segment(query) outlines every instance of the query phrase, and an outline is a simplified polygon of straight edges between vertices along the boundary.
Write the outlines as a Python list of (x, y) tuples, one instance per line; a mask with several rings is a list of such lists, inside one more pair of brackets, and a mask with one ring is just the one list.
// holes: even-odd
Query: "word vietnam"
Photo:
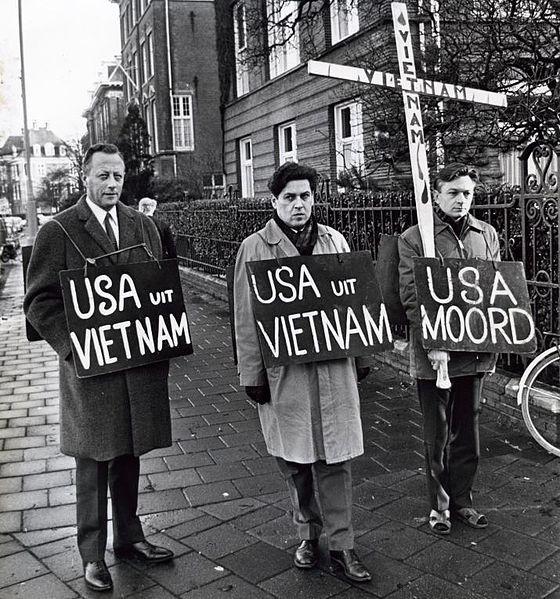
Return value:
[(184, 306), (182, 293), (175, 260), (160, 262), (150, 262), (92, 269), (84, 276), (84, 270), (62, 271), (61, 278), (65, 308), (77, 375), (81, 377), (94, 376), (163, 360), (193, 352), (187, 316)]
[(392, 336), (386, 308), (382, 301), (370, 253), (365, 251), (338, 255), (304, 256), (246, 263), (251, 292), (252, 306), (265, 366), (316, 361), (369, 354), (392, 347)]
[(462, 260), (456, 259), (444, 260), (420, 258), (415, 260), (415, 276), (421, 319), (422, 338), (424, 347), (434, 349), (486, 352), (532, 353), (536, 348), (535, 326), (530, 308), (528, 293), (522, 263), (509, 262), (497, 263), (481, 260)]

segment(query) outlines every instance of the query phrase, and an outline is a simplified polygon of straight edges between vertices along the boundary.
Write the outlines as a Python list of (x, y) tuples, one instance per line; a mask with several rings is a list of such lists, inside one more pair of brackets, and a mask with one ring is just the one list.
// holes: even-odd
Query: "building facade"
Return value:
[(87, 120), (87, 135), (84, 140), (84, 150), (97, 143), (116, 143), (125, 115), (125, 106), (123, 86), (123, 73), (119, 65), (114, 64), (107, 67), (106, 79), (98, 84), (92, 95), (90, 106), (81, 114)]
[(126, 103), (137, 102), (147, 123), (156, 175), (165, 178), (200, 178), (207, 187), (223, 190), (222, 131), (216, 38), (215, 5), (214, 0), (110, 0), (119, 4), (120, 11), (124, 98)]
[[(378, 51), (383, 55), (388, 44), (394, 44), (389, 2), (372, 3), (368, 0), (333, 0), (329, 3), (320, 3), (323, 11), (310, 22), (296, 16), (298, 3), (275, 0), (259, 3), (255, 0), (219, 0), (222, 29), (218, 31), (218, 39), (227, 40), (233, 56), (230, 61), (231, 75), (229, 79), (222, 73), (222, 82), (226, 84), (224, 114), (224, 158), (227, 183), (244, 197), (268, 195), (267, 182), (274, 170), (287, 160), (304, 162), (314, 167), (334, 185), (345, 175), (358, 177), (364, 172), (374, 170), (381, 185), (387, 177), (387, 167), (382, 164), (373, 169), (367, 164), (368, 146), (378, 142), (384, 131), (376, 128), (370, 108), (362, 104), (356, 86), (350, 83), (308, 75), (306, 62), (310, 59), (364, 67), (364, 54)], [(260, 6), (266, 17), (267, 29), (260, 41), (254, 30), (255, 15)], [(380, 61), (378, 70), (398, 70), (390, 55), (386, 61)], [(262, 52), (254, 43), (268, 49)], [(407, 168), (403, 176), (410, 176)]]
[[(8, 137), (4, 144), (0, 149), (0, 200), (6, 198), (12, 215), (25, 214), (27, 202), (27, 168), (25, 156), (23, 135), (13, 135)], [(41, 187), (43, 179), (49, 172), (59, 169), (72, 169), (72, 162), (69, 157), (67, 145), (50, 130), (47, 125), (38, 128), (34, 125), (29, 131), (31, 172), (34, 196), (36, 195)]]

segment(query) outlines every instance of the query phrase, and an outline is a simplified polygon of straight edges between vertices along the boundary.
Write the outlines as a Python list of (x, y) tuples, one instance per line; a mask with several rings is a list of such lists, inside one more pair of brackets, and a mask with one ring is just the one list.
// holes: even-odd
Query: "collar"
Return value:
[(104, 220), (106, 216), (107, 212), (110, 214), (113, 219), (114, 223), (118, 225), (117, 206), (113, 206), (108, 212), (94, 203), (89, 199), (86, 194), (85, 199), (86, 203), (103, 228), (104, 226)]
[[(284, 239), (287, 239), (287, 237), (272, 217), (265, 225), (261, 232), (261, 236), (269, 245), (276, 245)], [(327, 228), (318, 222), (318, 236), (322, 237), (330, 234)]]
[[(468, 213), (466, 222), (464, 227), (464, 231), (470, 229), (474, 230), (478, 232), (482, 232), (483, 230), (482, 222), (475, 218), (472, 214)], [(449, 224), (443, 221), (435, 211), (433, 213), (435, 234), (437, 234), (446, 228), (452, 228)]]

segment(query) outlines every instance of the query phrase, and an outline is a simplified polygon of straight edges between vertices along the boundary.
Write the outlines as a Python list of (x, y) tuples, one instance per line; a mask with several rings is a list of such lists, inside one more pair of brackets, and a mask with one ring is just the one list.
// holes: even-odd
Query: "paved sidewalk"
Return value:
[[(293, 569), (291, 557), (296, 541), (284, 483), (265, 449), (255, 409), (239, 389), (231, 354), (227, 307), (188, 290), (186, 294), (196, 354), (172, 361), (170, 388), (175, 443), (169, 448), (152, 452), (142, 459), (140, 513), (149, 539), (173, 549), (177, 557), (172, 563), (148, 567), (116, 560), (110, 551), (106, 554), (116, 588), (106, 596), (146, 599), (217, 599), (301, 598), (478, 599), (560, 599), (560, 460), (553, 459), (524, 436), (498, 427), (491, 412), (485, 411), (481, 431), (482, 458), (475, 502), (490, 517), (490, 528), (478, 532), (457, 523), (446, 540), (435, 536), (427, 530), (420, 418), (411, 383), (386, 368), (377, 368), (361, 387), (366, 454), (354, 461), (354, 521), (358, 551), (375, 576), (371, 584), (356, 586), (329, 574), (324, 544), (321, 569), (306, 572)], [(22, 301), (21, 265), (12, 265), (0, 302), (0, 599), (59, 599), (102, 596), (85, 590), (75, 538), (74, 460), (58, 453), (57, 360), (45, 342), (30, 344), (25, 340)]]

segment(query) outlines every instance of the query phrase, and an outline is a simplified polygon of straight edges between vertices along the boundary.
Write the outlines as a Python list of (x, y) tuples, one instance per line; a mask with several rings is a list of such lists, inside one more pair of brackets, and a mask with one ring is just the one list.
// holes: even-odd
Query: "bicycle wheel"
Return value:
[(519, 406), (521, 405), (523, 417), (526, 425), (533, 438), (545, 449), (552, 454), (560, 457), (560, 348), (552, 347), (539, 355), (529, 364), (520, 381), (517, 397)]

